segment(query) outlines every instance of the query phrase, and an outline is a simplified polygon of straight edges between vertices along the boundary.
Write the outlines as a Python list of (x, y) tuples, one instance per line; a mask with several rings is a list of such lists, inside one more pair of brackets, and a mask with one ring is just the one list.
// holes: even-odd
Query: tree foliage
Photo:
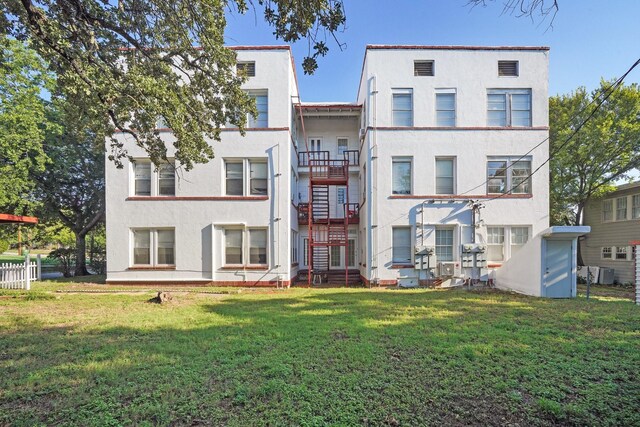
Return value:
[[(8, 0), (0, 3), (0, 27), (7, 34), (21, 40), (30, 39), (38, 52), (50, 65), (50, 69), (57, 74), (59, 86), (63, 93), (73, 96), (89, 117), (95, 132), (110, 135), (117, 129), (134, 138), (137, 144), (147, 150), (155, 164), (160, 164), (167, 156), (167, 149), (155, 126), (159, 118), (174, 131), (175, 160), (186, 170), (213, 157), (213, 151), (207, 139), (220, 140), (220, 127), (229, 122), (243, 131), (248, 113), (256, 114), (255, 104), (240, 87), (246, 77), (235, 73), (236, 53), (224, 46), (225, 13), (231, 9), (243, 14), (252, 8), (263, 8), (265, 21), (274, 27), (274, 35), (288, 43), (307, 37), (310, 43), (310, 54), (304, 61), (305, 73), (315, 71), (317, 57), (327, 54), (328, 49), (322, 35), (327, 33), (332, 35), (344, 25), (345, 18), (342, 0), (315, 0), (309, 1), (267, 0), (121, 0), (114, 2), (96, 0)], [(128, 154), (122, 144), (112, 138), (109, 157), (117, 162)]]
[(640, 89), (637, 84), (622, 86), (615, 91), (566, 145), (562, 146), (576, 129), (593, 111), (596, 104), (603, 100), (612, 83), (603, 81), (600, 88), (589, 93), (583, 86), (569, 94), (550, 97), (550, 151), (552, 155), (550, 166), (551, 206), (551, 220), (553, 224), (566, 225), (581, 225), (585, 203), (592, 198), (602, 196), (612, 189), (615, 181), (627, 178), (630, 171), (640, 166)]
[(46, 131), (51, 125), (46, 116), (46, 103), (42, 96), (43, 91), (50, 87), (52, 80), (51, 74), (47, 72), (46, 65), (39, 56), (24, 43), (0, 35), (0, 210), (15, 213), (27, 213), (31, 211), (30, 200), (24, 196), (35, 186), (31, 176), (33, 172), (43, 171), (46, 163), (46, 159), (42, 146)]

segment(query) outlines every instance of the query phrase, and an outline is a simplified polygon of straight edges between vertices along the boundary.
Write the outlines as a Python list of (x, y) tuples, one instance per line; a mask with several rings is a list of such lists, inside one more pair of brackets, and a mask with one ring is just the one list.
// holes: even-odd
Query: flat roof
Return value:
[(497, 50), (502, 51), (547, 51), (551, 49), (546, 46), (485, 46), (445, 45), (367, 45), (366, 50), (482, 50), (493, 51)]
[(0, 213), (0, 224), (11, 224), (15, 223), (22, 224), (37, 224), (39, 219), (35, 217), (25, 216), (21, 216), (8, 214), (4, 214)]

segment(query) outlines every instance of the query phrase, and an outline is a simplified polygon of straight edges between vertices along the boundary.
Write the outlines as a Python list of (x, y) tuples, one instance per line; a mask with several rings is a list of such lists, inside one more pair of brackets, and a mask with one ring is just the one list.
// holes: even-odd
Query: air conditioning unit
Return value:
[(456, 263), (454, 262), (440, 262), (439, 265), (439, 276), (444, 277), (450, 276), (451, 277), (455, 275), (456, 267)]
[(359, 136), (360, 140), (364, 139), (364, 138), (366, 134), (366, 128), (360, 128), (359, 132)]

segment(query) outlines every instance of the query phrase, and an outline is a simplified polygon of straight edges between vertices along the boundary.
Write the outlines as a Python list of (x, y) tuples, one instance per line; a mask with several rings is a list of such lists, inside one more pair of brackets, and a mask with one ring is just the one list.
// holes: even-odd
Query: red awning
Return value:
[(13, 223), (24, 224), (37, 224), (39, 219), (35, 217), (25, 216), (21, 216), (8, 214), (4, 214), (0, 213), (0, 224), (9, 224)]

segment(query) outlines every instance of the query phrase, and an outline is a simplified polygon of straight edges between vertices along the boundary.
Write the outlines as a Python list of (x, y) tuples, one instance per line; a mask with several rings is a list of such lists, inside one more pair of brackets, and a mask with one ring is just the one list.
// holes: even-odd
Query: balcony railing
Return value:
[(348, 176), (348, 160), (310, 160), (309, 162), (310, 174), (313, 180), (339, 181), (346, 180)]
[[(303, 151), (298, 153), (298, 167), (308, 167), (312, 161), (326, 161), (330, 160), (330, 151), (311, 151), (309, 152)], [(342, 152), (342, 159), (338, 158), (338, 160), (345, 160), (347, 161), (349, 166), (359, 166), (359, 150), (347, 150)]]
[[(359, 222), (359, 211), (360, 205), (357, 203), (350, 203), (348, 204), (343, 204), (342, 209), (342, 216), (334, 217), (330, 217), (328, 221), (325, 219), (322, 220), (323, 223), (340, 222), (347, 216), (349, 218), (349, 222), (355, 224)], [(305, 202), (300, 202), (297, 207), (298, 215), (298, 220), (299, 224), (308, 224), (309, 220), (309, 203)]]

